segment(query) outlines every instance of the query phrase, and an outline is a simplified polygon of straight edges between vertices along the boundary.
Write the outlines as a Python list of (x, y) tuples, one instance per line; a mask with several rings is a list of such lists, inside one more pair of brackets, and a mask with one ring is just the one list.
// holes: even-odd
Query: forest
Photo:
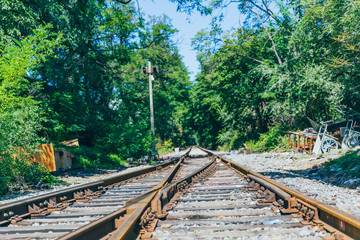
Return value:
[(40, 143), (56, 143), (78, 138), (81, 146), (70, 150), (78, 155), (78, 165), (90, 168), (112, 168), (122, 166), (128, 157), (137, 159), (150, 153), (151, 147), (148, 77), (142, 73), (141, 68), (149, 60), (160, 69), (153, 84), (154, 88), (155, 129), (158, 148), (184, 147), (196, 144), (213, 149), (239, 149), (245, 143), (263, 151), (268, 151), (279, 145), (279, 138), (288, 130), (302, 129), (308, 126), (307, 116), (318, 122), (334, 118), (339, 114), (337, 109), (350, 109), (360, 112), (360, 70), (359, 65), (360, 45), (360, 27), (357, 21), (360, 17), (360, 0), (239, 0), (235, 1), (171, 0), (182, 11), (190, 14), (197, 11), (204, 15), (211, 15), (213, 11), (230, 7), (235, 8), (246, 18), (241, 27), (226, 33), (221, 27), (222, 17), (214, 17), (210, 27), (199, 32), (192, 40), (192, 47), (196, 50), (201, 69), (194, 82), (190, 81), (189, 74), (174, 38), (177, 31), (172, 25), (170, 16), (144, 16), (136, 1), (106, 0), (0, 0), (0, 194), (8, 192), (15, 183), (51, 182), (55, 179), (41, 166), (30, 162), (29, 157)]

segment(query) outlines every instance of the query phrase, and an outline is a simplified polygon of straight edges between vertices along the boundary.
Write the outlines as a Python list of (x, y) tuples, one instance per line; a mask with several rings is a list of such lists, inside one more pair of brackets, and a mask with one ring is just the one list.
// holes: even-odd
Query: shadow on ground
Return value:
[(317, 166), (309, 169), (301, 170), (283, 170), (279, 171), (261, 172), (260, 173), (265, 176), (270, 176), (273, 180), (284, 178), (300, 178), (314, 180), (324, 183), (340, 187), (346, 187), (350, 188), (355, 189), (360, 186), (360, 179), (349, 176), (347, 172), (341, 171), (335, 171), (331, 169), (330, 170), (321, 165), (322, 166)]

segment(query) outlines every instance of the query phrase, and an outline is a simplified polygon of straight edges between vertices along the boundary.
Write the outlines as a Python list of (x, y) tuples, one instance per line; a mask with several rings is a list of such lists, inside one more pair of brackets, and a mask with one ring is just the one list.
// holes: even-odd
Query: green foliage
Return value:
[(0, 155), (1, 160), (0, 161), (0, 195), (3, 195), (14, 190), (19, 189), (27, 189), (31, 185), (35, 185), (39, 183), (46, 184), (51, 184), (59, 182), (54, 176), (50, 174), (48, 170), (46, 170), (44, 166), (31, 162), (24, 154), (20, 154), (23, 156), (16, 156), (15, 158), (13, 154), (4, 154), (4, 153)]
[[(337, 109), (350, 108), (360, 113), (358, 79), (360, 75), (358, 58), (359, 50), (358, 41), (360, 37), (356, 20), (360, 15), (358, 1), (327, 0), (323, 1), (308, 0), (294, 1), (277, 1), (271, 4), (267, 1), (253, 0), (234, 3), (246, 18), (242, 28), (226, 33), (219, 29), (215, 20), (209, 29), (200, 31), (192, 41), (201, 65), (201, 71), (192, 90), (196, 97), (190, 99), (196, 108), (188, 108), (196, 124), (189, 124), (189, 128), (193, 128), (202, 144), (206, 138), (206, 145), (213, 146), (223, 144), (225, 148), (236, 148), (244, 142), (257, 139), (262, 134), (268, 131), (270, 126), (281, 124), (285, 130), (305, 128), (309, 126), (306, 116), (318, 122), (338, 117)], [(209, 8), (216, 9), (231, 6), (229, 1), (210, 2)], [(253, 148), (265, 150), (269, 148), (261, 142), (250, 141), (248, 145), (258, 145)], [(197, 5), (207, 4), (203, 1), (192, 2)], [(178, 1), (180, 8), (187, 1)], [(201, 117), (197, 116), (197, 112), (203, 113)], [(202, 124), (198, 127), (192, 127), (198, 123)], [(200, 98), (198, 94), (206, 96)]]
[(336, 159), (326, 162), (323, 167), (326, 171), (330, 172), (330, 171), (335, 169), (342, 168), (342, 171), (346, 173), (350, 176), (359, 178), (360, 176), (360, 156), (359, 154), (360, 150), (355, 150), (357, 151), (350, 151), (346, 152), (346, 154)]
[(161, 156), (171, 152), (174, 150), (174, 147), (171, 140), (166, 140), (162, 143), (160, 140), (156, 145), (156, 150), (157, 150), (159, 155)]
[[(262, 152), (274, 150), (280, 148), (283, 150), (284, 148), (287, 144), (284, 137), (283, 136), (285, 132), (282, 129), (280, 125), (275, 125), (277, 126), (270, 127), (268, 132), (262, 134), (261, 133), (258, 141), (252, 140), (245, 142), (245, 145), (253, 152)], [(283, 145), (286, 144), (285, 146)]]
[(61, 144), (55, 144), (54, 148), (59, 149), (64, 149), (70, 152), (74, 155), (73, 167), (83, 167), (87, 169), (95, 168), (108, 169), (113, 169), (115, 168), (120, 169), (128, 166), (128, 162), (119, 155), (111, 153), (110, 154), (103, 150), (98, 148), (83, 146), (78, 146), (80, 147), (75, 146), (71, 147), (65, 146)]
[[(22, 1), (14, 1), (0, 0), (0, 27), (0, 44), (17, 40), (21, 42), (24, 37), (29, 43), (36, 40), (42, 43), (29, 48), (25, 43), (21, 49), (14, 48), (19, 53), (10, 58), (6, 57), (7, 61), (18, 62), (29, 55), (37, 56), (31, 59), (37, 62), (21, 63), (23, 72), (27, 74), (17, 85), (22, 92), (31, 92), (30, 100), (38, 103), (38, 109), (41, 114), (40, 128), (35, 130), (37, 134), (55, 142), (78, 138), (82, 148), (76, 150), (79, 154), (79, 164), (89, 167), (111, 167), (123, 165), (123, 159), (130, 157), (137, 158), (150, 154), (151, 146), (149, 112), (148, 77), (142, 74), (140, 70), (148, 60), (159, 67), (160, 73), (155, 76), (154, 87), (154, 105), (156, 120), (156, 132), (161, 140), (172, 138), (178, 144), (183, 143), (185, 138), (182, 134), (182, 124), (180, 117), (184, 108), (182, 102), (188, 101), (190, 85), (188, 73), (176, 46), (172, 39), (177, 30), (173, 28), (170, 20), (167, 16), (142, 18), (133, 3), (125, 4), (115, 0), (63, 1), (45, 0), (40, 5), (38, 0)], [(42, 24), (51, 24), (39, 35), (34, 34), (33, 30)], [(13, 68), (3, 66), (7, 73), (17, 76)], [(12, 48), (6, 47), (4, 51), (10, 51)], [(58, 44), (57, 48), (51, 47)], [(22, 57), (22, 52), (27, 53)], [(31, 71), (27, 70), (31, 65)]]
[[(219, 24), (223, 16), (214, 17), (209, 29), (202, 30), (193, 38), (193, 47), (198, 53), (201, 71), (192, 85), (189, 80), (188, 73), (173, 37), (176, 31), (167, 16), (142, 18), (133, 2), (126, 4), (114, 0), (60, 1), (20, 0), (16, 1), (0, 0), (0, 137), (1, 167), (0, 184), (2, 193), (9, 189), (9, 183), (23, 180), (28, 183), (48, 178), (36, 165), (26, 164), (27, 156), (35, 151), (34, 146), (46, 140), (57, 142), (78, 138), (81, 146), (71, 150), (78, 155), (77, 164), (87, 167), (123, 167), (127, 157), (139, 158), (150, 153), (151, 145), (149, 110), (148, 76), (142, 74), (140, 69), (149, 60), (160, 69), (153, 82), (156, 136), (160, 142), (171, 139), (171, 145), (178, 146), (197, 144), (215, 149), (219, 144), (227, 149), (240, 148), (244, 142), (255, 151), (269, 151), (285, 144), (281, 137), (285, 131), (293, 128), (300, 129), (308, 126), (306, 115), (317, 121), (327, 120), (336, 116), (336, 108), (347, 107), (360, 112), (359, 61), (359, 29), (360, 6), (357, 1), (323, 0), (276, 1), (269, 5), (267, 1), (256, 0), (239, 2), (190, 0), (176, 0), (180, 9), (189, 12), (197, 9), (204, 15), (233, 3), (246, 18), (242, 28), (224, 33)], [(26, 174), (17, 176), (22, 165), (27, 166)], [(161, 151), (169, 151), (171, 147), (161, 145)]]
[(36, 151), (35, 146), (41, 142), (41, 138), (38, 133), (42, 130), (42, 121), (44, 121), (41, 109), (33, 96), (41, 87), (41, 85), (33, 84), (29, 81), (29, 76), (33, 70), (40, 64), (46, 61), (47, 57), (53, 53), (52, 48), (60, 43), (60, 36), (53, 34), (49, 34), (50, 25), (34, 30), (31, 35), (19, 41), (14, 39), (2, 42), (3, 46), (0, 50), (0, 154), (0, 191), (1, 195), (14, 188), (23, 187), (40, 182), (47, 183), (51, 183), (56, 181), (44, 167), (31, 162), (30, 158)]
[(223, 144), (222, 148), (223, 150), (227, 150), (238, 149), (243, 147), (244, 140), (244, 136), (240, 135), (242, 134), (236, 131), (223, 131), (225, 132), (221, 132), (218, 137), (218, 143)]

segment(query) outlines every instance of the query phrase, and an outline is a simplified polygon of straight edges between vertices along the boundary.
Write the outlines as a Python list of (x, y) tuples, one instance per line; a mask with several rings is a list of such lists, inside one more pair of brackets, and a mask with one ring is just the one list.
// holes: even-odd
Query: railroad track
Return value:
[[(0, 207), (0, 213), (3, 218), (0, 224), (0, 239), (152, 239), (315, 239), (360, 239), (360, 220), (339, 210), (321, 203), (262, 176), (204, 149), (196, 148), (187, 153), (179, 159), (174, 159), (162, 165), (115, 179), (108, 179), (83, 186), (71, 193), (55, 193), (56, 204), (48, 196)], [(22, 209), (27, 205), (29, 213), (18, 210), (14, 213), (17, 206)], [(75, 196), (68, 200), (64, 197), (71, 195)]]
[(202, 184), (197, 184), (189, 188), (183, 196), (178, 200), (177, 204), (173, 203), (174, 207), (168, 210), (168, 214), (163, 221), (159, 221), (158, 226), (149, 238), (150, 239), (222, 239), (226, 237), (230, 239), (269, 239), (273, 238), (280, 239), (306, 239), (329, 235), (324, 231), (316, 232), (312, 230), (300, 223), (303, 218), (294, 218), (289, 215), (281, 215), (279, 210), (273, 211), (272, 206), (258, 203), (257, 191), (252, 191), (251, 188), (247, 188), (248, 182), (241, 176), (224, 165), (220, 163), (217, 171)]
[(121, 208), (127, 201), (143, 194), (156, 186), (171, 172), (176, 164), (184, 161), (186, 154), (181, 158), (174, 158), (162, 164), (117, 176), (52, 193), (26, 200), (0, 206), (0, 239), (56, 239), (87, 224), (105, 216)]
[(6, 236), (3, 238), (13, 239), (14, 237), (22, 239), (32, 237), (32, 238), (45, 239), (49, 238), (54, 239), (64, 235), (106, 215), (111, 213), (115, 210), (121, 208), (125, 203), (127, 201), (148, 191), (161, 182), (163, 178), (171, 172), (172, 166), (162, 171), (135, 179), (108, 187), (101, 195), (97, 196), (97, 193), (93, 193), (86, 198), (79, 198), (72, 204), (68, 206), (62, 206), (52, 212), (48, 215), (43, 214), (39, 214), (41, 218), (25, 219), (7, 227), (9, 228), (0, 228), (0, 234)]

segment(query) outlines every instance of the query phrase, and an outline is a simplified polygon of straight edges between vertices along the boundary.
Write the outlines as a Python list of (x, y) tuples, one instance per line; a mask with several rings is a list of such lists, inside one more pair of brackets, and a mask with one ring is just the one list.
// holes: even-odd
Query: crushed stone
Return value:
[(322, 164), (338, 156), (332, 155), (323, 155), (317, 156), (291, 152), (279, 153), (245, 154), (232, 154), (221, 152), (220, 155), (241, 165), (251, 170), (255, 171), (276, 181), (289, 187), (299, 191), (313, 198), (333, 206), (354, 216), (360, 218), (360, 186), (354, 188), (354, 184), (357, 180), (345, 179), (339, 179), (336, 181), (329, 181), (328, 177), (318, 172)]

